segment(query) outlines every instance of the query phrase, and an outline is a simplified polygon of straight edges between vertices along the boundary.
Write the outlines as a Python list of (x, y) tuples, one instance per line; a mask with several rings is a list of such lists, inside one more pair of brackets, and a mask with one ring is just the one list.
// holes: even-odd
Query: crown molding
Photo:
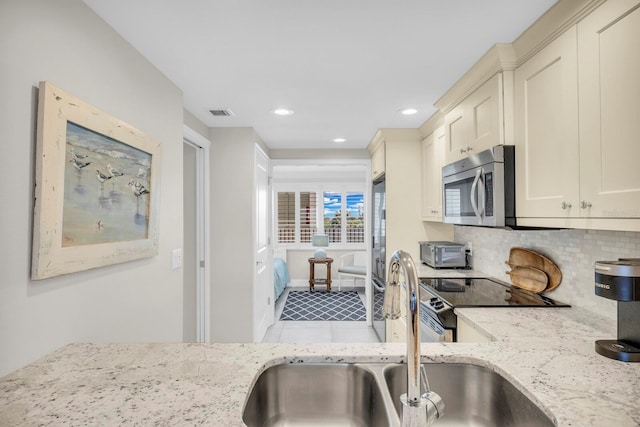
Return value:
[(525, 62), (548, 45), (566, 31), (584, 18), (605, 2), (607, 0), (560, 0), (546, 12), (520, 35), (512, 43), (518, 66)]
[(424, 140), (428, 136), (433, 133), (436, 129), (444, 125), (444, 116), (441, 111), (436, 111), (433, 115), (428, 118), (418, 129), (421, 136), (421, 140)]
[(421, 140), (421, 136), (417, 128), (384, 128), (378, 130), (369, 144), (367, 148), (372, 155), (382, 143), (409, 142), (418, 142)]
[(450, 111), (470, 94), (495, 74), (504, 71), (511, 71), (528, 60), (567, 30), (581, 20), (607, 0), (559, 0), (536, 21), (511, 43), (494, 45), (433, 105), (444, 114)]
[(445, 114), (446, 114), (491, 77), (497, 73), (506, 70), (514, 70), (517, 64), (514, 50), (512, 44), (508, 44), (500, 43), (493, 46), (433, 105), (438, 109)]

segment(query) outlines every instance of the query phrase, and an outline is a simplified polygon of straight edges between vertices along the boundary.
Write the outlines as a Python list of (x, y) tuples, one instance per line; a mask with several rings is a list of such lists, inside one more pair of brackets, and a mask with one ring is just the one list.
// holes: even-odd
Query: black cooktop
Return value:
[(571, 307), (569, 305), (540, 294), (530, 292), (514, 287), (509, 284), (494, 279), (484, 278), (467, 277), (463, 278), (419, 278), (420, 285), (438, 296), (454, 307), (494, 307), (511, 306), (534, 307)]

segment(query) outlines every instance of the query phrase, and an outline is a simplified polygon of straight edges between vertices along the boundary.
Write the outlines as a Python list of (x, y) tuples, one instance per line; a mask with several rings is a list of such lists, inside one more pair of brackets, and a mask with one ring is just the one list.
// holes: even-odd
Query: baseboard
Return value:
[(291, 282), (285, 287), (292, 288), (309, 287), (309, 283), (308, 280), (300, 279), (292, 279)]
[[(332, 280), (332, 285), (331, 283), (332, 290), (338, 288), (351, 290), (360, 289), (364, 289), (364, 283), (358, 281), (355, 287), (353, 284), (353, 279), (351, 278), (349, 279), (344, 279), (341, 284), (340, 279), (336, 280)], [(294, 289), (309, 289), (309, 284), (308, 280), (302, 279), (292, 279), (286, 286), (287, 288)], [(322, 289), (324, 289), (324, 285), (317, 285)]]

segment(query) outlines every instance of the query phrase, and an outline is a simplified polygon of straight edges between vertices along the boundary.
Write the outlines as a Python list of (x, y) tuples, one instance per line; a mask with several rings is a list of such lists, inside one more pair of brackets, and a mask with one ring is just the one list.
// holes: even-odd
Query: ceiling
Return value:
[[(494, 43), (510, 43), (553, 4), (554, 0), (244, 0), (83, 0), (184, 92), (184, 107), (209, 127), (253, 127), (270, 149), (366, 148), (378, 128), (417, 128), (435, 112), (433, 105)], [(208, 112), (212, 109), (231, 109), (235, 117), (214, 117)], [(289, 116), (276, 116), (272, 111), (278, 108), (289, 108), (295, 112)], [(409, 106), (419, 111), (413, 116), (402, 115), (398, 111)], [(345, 138), (347, 142), (332, 142), (337, 137)]]

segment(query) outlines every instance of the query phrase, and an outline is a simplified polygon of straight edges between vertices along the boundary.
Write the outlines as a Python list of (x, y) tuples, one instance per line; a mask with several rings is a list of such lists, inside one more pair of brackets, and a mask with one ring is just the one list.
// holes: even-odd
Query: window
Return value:
[[(315, 192), (277, 192), (277, 229), (278, 243), (294, 243), (298, 242), (305, 243), (311, 242), (311, 236), (316, 233), (318, 228), (317, 219), (317, 196)], [(296, 210), (299, 210), (299, 228), (296, 227)], [(298, 228), (299, 233), (295, 232)], [(299, 235), (299, 239), (295, 238)]]
[(346, 198), (346, 233), (347, 243), (364, 243), (364, 195), (361, 193), (347, 193)]
[(278, 243), (294, 243), (296, 234), (295, 229), (295, 192), (277, 192), (277, 229)]
[(337, 244), (360, 244), (364, 243), (365, 234), (364, 229), (364, 194), (360, 192), (334, 191), (278, 191), (276, 195), (277, 199), (277, 242), (283, 244), (310, 243), (313, 234), (319, 233), (328, 234), (330, 243)]
[(323, 192), (324, 204), (324, 234), (328, 234), (330, 243), (341, 243), (342, 209), (342, 194), (335, 192)]
[(300, 199), (299, 207), (300, 211), (300, 243), (310, 243), (312, 235), (316, 233), (318, 228), (317, 219), (317, 196), (315, 192), (300, 192)]

